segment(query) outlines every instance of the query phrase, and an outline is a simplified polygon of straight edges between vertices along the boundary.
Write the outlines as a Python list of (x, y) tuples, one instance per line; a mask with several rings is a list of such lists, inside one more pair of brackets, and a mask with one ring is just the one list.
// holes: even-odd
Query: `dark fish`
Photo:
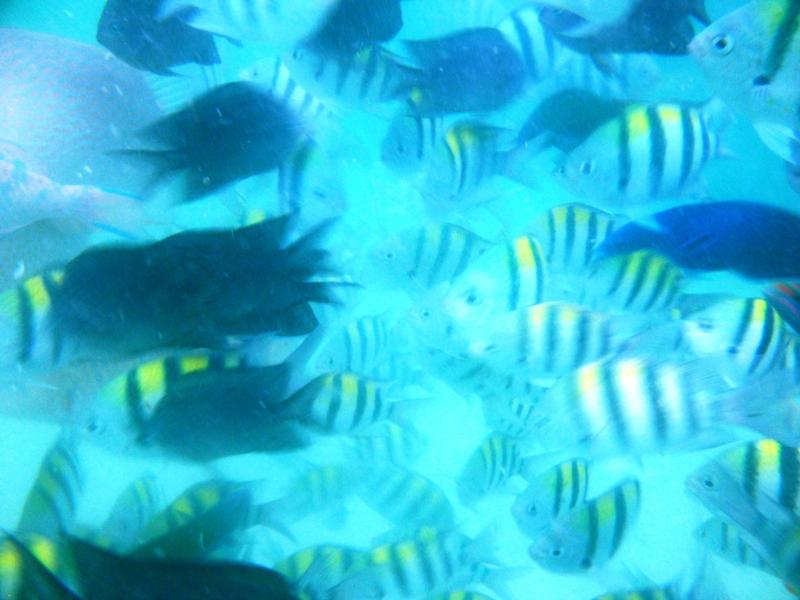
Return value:
[(232, 562), (209, 562), (183, 561), (153, 558), (139, 558), (115, 554), (71, 536), (69, 541), (82, 582), (83, 594), (86, 600), (216, 600), (227, 599), (248, 600), (292, 600), (296, 598), (288, 581), (277, 572), (258, 566)]
[(569, 152), (577, 147), (596, 129), (604, 123), (622, 114), (629, 104), (618, 100), (602, 98), (590, 92), (576, 89), (570, 89), (555, 93), (545, 99), (536, 107), (519, 132), (518, 140), (521, 144), (539, 137), (539, 144), (552, 145), (565, 152)]
[(800, 217), (790, 212), (775, 207), (748, 201), (719, 201), (681, 206), (651, 215), (645, 224), (633, 222), (623, 226), (612, 234), (596, 251), (595, 259), (645, 249), (653, 250), (666, 256), (682, 267), (706, 271), (732, 270), (750, 278), (800, 278)]
[(670, 55), (687, 53), (689, 44), (695, 35), (690, 16), (707, 25), (710, 21), (705, 10), (705, 0), (639, 0), (621, 21), (596, 27), (584, 18), (563, 8), (544, 6), (540, 14), (540, 20), (561, 42), (580, 52), (591, 54), (618, 53), (650, 53)]
[(124, 151), (120, 154), (146, 159), (157, 167), (154, 184), (174, 174), (183, 174), (185, 178), (183, 201), (193, 201), (239, 180), (275, 169), (289, 157), (302, 138), (303, 130), (300, 120), (278, 99), (257, 86), (246, 82), (234, 82), (219, 86), (191, 102), (189, 106), (169, 115), (147, 127), (143, 133), (143, 138), (165, 147), (158, 150), (147, 149)]
[(232, 230), (202, 230), (179, 233), (155, 243), (137, 246), (109, 245), (89, 249), (66, 265), (62, 284), (53, 298), (53, 327), (56, 337), (66, 344), (84, 345), (87, 351), (115, 356), (136, 354), (157, 348), (226, 347), (230, 336), (256, 335), (273, 332), (282, 335), (303, 335), (313, 330), (317, 323), (309, 303), (331, 301), (330, 284), (309, 281), (313, 276), (330, 272), (326, 252), (318, 247), (325, 225), (288, 244), (289, 218), (283, 217)]
[(398, 33), (403, 24), (401, 8), (401, 0), (340, 0), (337, 5), (327, 17), (323, 26), (305, 43), (319, 51), (350, 54), (366, 46), (390, 40)]
[(161, 75), (175, 75), (170, 67), (191, 63), (210, 65), (221, 63), (212, 34), (192, 28), (184, 23), (195, 9), (189, 6), (162, 20), (158, 18), (163, 0), (108, 0), (98, 23), (97, 41), (121, 60), (135, 68), (149, 71)]
[(477, 112), (497, 109), (508, 104), (522, 92), (526, 77), (525, 69), (522, 59), (514, 48), (498, 30), (493, 28), (476, 28), (461, 31), (442, 38), (406, 42), (408, 48), (422, 70), (417, 88), (411, 92), (411, 97), (420, 113), (424, 115), (464, 112)]

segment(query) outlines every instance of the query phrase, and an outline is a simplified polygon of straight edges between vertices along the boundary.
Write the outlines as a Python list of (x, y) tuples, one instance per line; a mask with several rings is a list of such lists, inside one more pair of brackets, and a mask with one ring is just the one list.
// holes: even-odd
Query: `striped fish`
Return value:
[(683, 337), (693, 352), (702, 357), (720, 357), (725, 375), (739, 381), (768, 374), (782, 365), (790, 338), (788, 329), (780, 315), (766, 300), (759, 298), (735, 298), (716, 303), (708, 308), (687, 316), (682, 322)]
[(528, 487), (517, 498), (512, 506), (511, 512), (521, 532), (529, 537), (534, 538), (551, 523), (574, 509), (585, 501), (589, 482), (589, 465), (584, 459), (573, 459), (561, 463), (534, 477)]
[(445, 134), (445, 120), (440, 116), (428, 116), (422, 115), (414, 104), (409, 100), (408, 107), (403, 109), (392, 118), (387, 132), (381, 144), (381, 161), (394, 172), (399, 175), (407, 176), (419, 173), (432, 158), (434, 153), (440, 151), (444, 144)]
[(288, 490), (284, 496), (265, 505), (263, 511), (281, 522), (291, 522), (328, 509), (341, 506), (346, 498), (354, 492), (358, 481), (353, 469), (340, 465), (326, 465), (321, 467), (315, 467), (299, 475), (289, 486)]
[(554, 73), (566, 50), (540, 21), (539, 16), (539, 8), (533, 5), (528, 5), (515, 10), (498, 24), (497, 28), (514, 48), (523, 60), (528, 80), (534, 83), (546, 80)]
[(661, 255), (645, 250), (641, 250), (629, 254), (619, 255), (601, 260), (593, 265), (585, 285), (582, 303), (596, 310), (612, 312), (635, 313), (662, 311), (672, 307), (679, 296), (683, 279), (683, 272), (673, 263)]
[(557, 206), (538, 216), (526, 228), (528, 232), (541, 242), (548, 263), (553, 271), (561, 273), (583, 273), (589, 266), (595, 249), (617, 228), (618, 224), (613, 216), (608, 213), (580, 203), (571, 203)]
[(62, 438), (57, 440), (44, 456), (38, 473), (24, 503), (16, 531), (23, 534), (34, 533), (45, 537), (54, 539), (62, 533), (71, 529), (74, 523), (77, 502), (83, 485), (82, 470), (76, 458), (73, 446), (68, 440)]
[(291, 54), (284, 57), (284, 62), (293, 79), (314, 95), (324, 99), (341, 102), (354, 107), (369, 107), (377, 103), (398, 99), (409, 92), (419, 76), (415, 68), (407, 65), (397, 56), (382, 47), (376, 45), (365, 47), (352, 54), (327, 54), (306, 46), (297, 47)]
[(530, 438), (536, 431), (533, 417), (536, 413), (536, 399), (543, 389), (531, 383), (527, 385), (518, 381), (512, 374), (506, 383), (493, 393), (478, 393), (484, 402), (484, 418), (489, 429), (513, 438)]
[(602, 56), (603, 68), (598, 67), (597, 58), (565, 48), (561, 53), (561, 64), (554, 76), (562, 88), (586, 90), (602, 98), (617, 98), (624, 99), (636, 97), (635, 91), (645, 90), (657, 83), (660, 77), (658, 68), (650, 56), (642, 54), (608, 54)]
[(595, 454), (620, 454), (683, 448), (708, 438), (722, 420), (735, 418), (726, 411), (735, 408), (727, 405), (726, 385), (716, 373), (700, 365), (640, 357), (621, 356), (590, 363), (559, 380), (540, 397), (537, 409), (537, 438), (548, 450), (567, 449), (586, 449)]
[(373, 263), (391, 277), (392, 281), (414, 292), (429, 289), (440, 283), (451, 283), (467, 270), (472, 263), (492, 247), (492, 243), (464, 228), (450, 223), (438, 222), (430, 222), (420, 227), (404, 230), (379, 243), (370, 253)]
[(722, 153), (719, 135), (711, 125), (710, 109), (701, 109), (685, 105), (665, 104), (633, 105), (620, 116), (599, 127), (583, 144), (570, 153), (560, 171), (560, 178), (570, 191), (583, 198), (590, 198), (610, 208), (627, 208), (653, 199), (685, 193), (696, 181), (707, 162)]
[[(307, 547), (297, 551), (275, 564), (273, 568), (293, 582), (298, 583), (313, 590), (317, 579), (324, 581), (325, 585), (334, 586), (368, 565), (369, 556), (367, 552), (343, 546), (325, 545)], [(311, 573), (311, 580), (306, 577), (307, 573)]]
[(53, 297), (57, 293), (63, 279), (63, 272), (55, 270), (31, 277), (23, 281), (15, 288), (0, 294), (0, 368), (11, 369), (19, 367), (46, 368), (58, 365), (62, 358), (63, 347), (62, 340), (52, 323)]
[(715, 517), (704, 522), (696, 531), (696, 536), (706, 547), (716, 554), (737, 565), (743, 565), (767, 572), (772, 571), (767, 562), (753, 547), (742, 530), (735, 525), (721, 518)]
[(793, 381), (794, 385), (800, 385), (800, 341), (793, 336), (790, 336), (787, 342), (782, 363), (781, 368), (793, 374), (794, 376)]
[(411, 427), (398, 425), (390, 421), (386, 421), (375, 426), (368, 431), (354, 437), (357, 460), (367, 464), (376, 465), (388, 463), (407, 466), (416, 461), (421, 455), (425, 446), (425, 439)]
[(781, 282), (771, 286), (764, 291), (764, 296), (770, 303), (780, 314), (787, 324), (792, 328), (795, 333), (800, 333), (800, 283), (794, 282)]
[[(66, 594), (61, 586), (66, 586), (72, 590), (79, 589), (79, 575), (70, 552), (59, 544), (55, 539), (31, 533), (17, 536), (0, 535), (0, 597), (8, 600), (35, 598), (78, 598), (78, 596)], [(51, 589), (49, 582), (45, 581), (22, 554), (26, 549), (40, 564), (36, 565), (53, 574), (60, 584), (54, 585), (59, 589)]]
[(458, 481), (460, 495), (466, 503), (480, 498), (489, 493), (500, 489), (511, 478), (522, 473), (525, 463), (518, 443), (509, 437), (498, 433), (492, 433), (487, 435), (469, 457)]
[(508, 372), (521, 368), (528, 377), (556, 377), (567, 374), (584, 364), (603, 357), (620, 344), (613, 334), (614, 322), (610, 317), (602, 313), (594, 312), (577, 305), (559, 302), (547, 302), (531, 306), (497, 316), (487, 327), (472, 330), (464, 333), (470, 354), (485, 361), (498, 372)]
[(289, 412), (308, 425), (327, 433), (352, 433), (361, 431), (372, 425), (390, 419), (396, 401), (385, 397), (387, 385), (349, 372), (331, 373), (318, 376), (292, 395), (286, 402), (290, 408)]
[(131, 550), (143, 529), (164, 506), (165, 502), (163, 491), (153, 475), (147, 474), (133, 481), (120, 495), (115, 502), (98, 533), (98, 542), (104, 546), (122, 552), (127, 552)]
[(557, 520), (546, 530), (538, 536), (529, 549), (530, 557), (543, 568), (549, 571), (565, 573), (576, 573), (602, 566), (614, 557), (637, 519), (640, 506), (640, 486), (637, 480), (628, 480), (605, 493), (580, 505)]
[(358, 318), (334, 330), (315, 358), (316, 369), (320, 372), (332, 373), (346, 371), (365, 375), (371, 374), (379, 362), (385, 357), (390, 342), (393, 325), (388, 315), (372, 315)]
[(432, 526), (445, 530), (455, 524), (453, 508), (445, 492), (432, 480), (420, 474), (401, 467), (385, 464), (375, 467), (368, 468), (360, 492), (361, 498), (372, 508), (397, 526), (414, 529), (424, 526)]

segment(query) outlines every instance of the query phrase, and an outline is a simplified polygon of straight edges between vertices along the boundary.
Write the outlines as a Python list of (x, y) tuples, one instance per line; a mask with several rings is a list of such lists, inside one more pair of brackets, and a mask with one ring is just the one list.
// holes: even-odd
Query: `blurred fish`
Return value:
[(521, 453), (521, 449), (516, 441), (509, 437), (495, 432), (487, 435), (469, 457), (458, 479), (459, 493), (463, 501), (472, 502), (490, 493), (502, 488), (511, 478), (524, 472), (526, 463)]
[(430, 600), (493, 600), (493, 598), (480, 592), (465, 590), (458, 590), (433, 596)]
[(321, 26), (336, 4), (337, 0), (164, 0), (156, 19), (160, 21), (167, 17), (178, 16), (192, 27), (226, 37), (264, 43), (273, 50), (280, 51), (290, 49), (313, 33)]
[(81, 598), (67, 587), (53, 571), (59, 566), (57, 562), (62, 554), (50, 539), (37, 536), (25, 543), (13, 535), (6, 533), (0, 539), (0, 592), (3, 598), (12, 599), (40, 598), (50, 600), (77, 600)]
[(526, 227), (526, 231), (540, 241), (548, 264), (553, 271), (560, 274), (569, 273), (583, 273), (595, 256), (596, 249), (610, 236), (618, 226), (619, 219), (605, 212), (583, 204), (563, 204), (555, 207), (537, 216)]
[(98, 24), (97, 41), (120, 59), (135, 68), (149, 71), (161, 75), (175, 75), (171, 67), (191, 63), (206, 65), (218, 64), (220, 60), (213, 36), (205, 32), (187, 26), (184, 22), (193, 12), (191, 8), (182, 10), (163, 20), (156, 19), (161, 10), (162, 0), (107, 0)]
[(347, 371), (368, 376), (372, 375), (374, 369), (388, 352), (393, 328), (395, 324), (389, 315), (384, 314), (360, 317), (333, 329), (327, 339), (320, 344), (320, 348), (312, 359), (316, 370), (325, 373)]
[(0, 236), (13, 232), (33, 223), (48, 219), (72, 219), (96, 225), (137, 232), (145, 222), (145, 212), (141, 202), (130, 196), (109, 192), (93, 186), (83, 185), (61, 185), (41, 174), (30, 170), (21, 162), (0, 159), (0, 196), (3, 201), (0, 207)]
[(55, 539), (64, 532), (69, 531), (74, 524), (78, 500), (83, 487), (83, 473), (75, 455), (74, 445), (65, 438), (59, 438), (48, 451), (43, 459), (38, 473), (22, 507), (22, 513), (17, 524), (16, 532), (23, 534), (35, 533), (47, 538)]
[[(588, 53), (629, 52), (641, 52), (672, 55), (686, 53), (688, 44), (695, 35), (690, 16), (707, 25), (710, 21), (705, 10), (705, 0), (677, 0), (666, 4), (658, 0), (636, 0), (610, 3), (610, 5), (623, 10), (604, 10), (600, 21), (593, 21), (567, 9), (563, 0), (556, 0), (557, 6), (545, 6), (541, 12), (541, 21), (564, 43), (579, 51)], [(582, 12), (595, 19), (600, 11), (590, 9)], [(567, 2), (568, 7), (583, 4), (582, 8), (588, 8), (588, 3), (578, 0), (578, 2)]]
[(514, 47), (499, 30), (492, 28), (474, 28), (460, 31), (441, 38), (405, 42), (406, 46), (421, 70), (421, 76), (410, 96), (422, 115), (427, 115), (494, 110), (507, 105), (522, 92), (525, 80), (525, 67), (522, 58)]
[(800, 283), (789, 282), (773, 284), (764, 291), (764, 296), (775, 310), (777, 310), (784, 322), (792, 328), (795, 333), (800, 333)]
[(302, 589), (313, 597), (315, 592), (319, 592), (316, 586), (327, 585), (334, 586), (368, 565), (369, 556), (367, 552), (348, 547), (328, 545), (322, 545), (305, 548), (295, 552), (274, 565), (274, 569), (285, 576), (290, 581), (299, 585)]
[(369, 254), (376, 266), (391, 277), (392, 282), (417, 292), (431, 288), (441, 283), (453, 283), (479, 257), (488, 251), (492, 244), (487, 240), (460, 226), (449, 223), (430, 222), (421, 226), (404, 230), (379, 242)]
[[(789, 211), (757, 202), (733, 200), (684, 205), (650, 215), (644, 222), (633, 221), (621, 227), (602, 243), (595, 254), (598, 258), (644, 249), (660, 253), (684, 268), (708, 271), (733, 270), (747, 277), (764, 279), (800, 277), (800, 271), (794, 258), (800, 250), (800, 246), (794, 247), (800, 234), (800, 217)], [(769, 231), (770, 235), (764, 236), (763, 231)]]
[(591, 600), (641, 600), (645, 599), (652, 600), (681, 600), (682, 596), (676, 586), (669, 586), (665, 587), (649, 587), (636, 590), (615, 592), (596, 596)]
[(507, 375), (507, 382), (504, 386), (484, 392), (483, 396), (484, 404), (484, 415), (488, 428), (511, 437), (523, 439), (531, 437), (535, 432), (534, 416), (538, 389), (531, 385), (528, 389), (518, 390), (518, 374)]
[(445, 122), (442, 116), (424, 116), (420, 114), (413, 102), (409, 102), (409, 107), (403, 109), (391, 119), (387, 133), (382, 142), (381, 149), (381, 161), (393, 171), (399, 175), (408, 176), (419, 173), (431, 159), (431, 156), (445, 144)]
[(736, 526), (721, 518), (715, 517), (704, 522), (696, 531), (696, 535), (708, 549), (737, 565), (745, 565), (767, 572), (771, 570), (767, 562), (752, 546), (748, 541), (744, 532)]
[(604, 565), (615, 555), (637, 520), (640, 504), (640, 486), (637, 480), (628, 480), (599, 496), (580, 505), (557, 520), (535, 539), (529, 550), (531, 558), (546, 570), (564, 573), (577, 573)]
[(551, 523), (585, 502), (589, 481), (589, 464), (584, 459), (573, 459), (561, 463), (533, 477), (529, 485), (516, 499), (510, 510), (521, 532), (530, 538), (534, 538)]
[(292, 481), (285, 495), (264, 505), (264, 512), (280, 522), (289, 522), (293, 523), (308, 516), (334, 508), (341, 508), (348, 497), (355, 492), (359, 481), (359, 470), (349, 466), (339, 465), (326, 465), (321, 467), (315, 467), (307, 470)]
[(149, 125), (142, 131), (142, 138), (165, 148), (123, 150), (119, 154), (152, 163), (156, 170), (151, 186), (173, 175), (180, 174), (185, 177), (181, 198), (183, 202), (196, 200), (239, 180), (275, 169), (288, 158), (297, 147), (304, 135), (303, 123), (278, 97), (254, 84), (240, 81), (221, 85), (193, 100), (188, 106)]
[(798, 84), (800, 76), (800, 40), (798, 20), (798, 8), (794, 0), (753, 0), (718, 19), (692, 41), (690, 51), (705, 73), (715, 92), (733, 108), (757, 123), (763, 122), (800, 130), (800, 88)]
[(165, 502), (163, 491), (153, 475), (147, 474), (133, 481), (118, 497), (98, 532), (98, 538), (104, 546), (122, 552), (128, 552), (132, 550), (138, 538), (145, 527), (164, 506)]
[(573, 193), (601, 204), (605, 208), (629, 210), (654, 199), (684, 194), (697, 182), (702, 170), (709, 160), (726, 155), (718, 135), (724, 124), (723, 110), (716, 101), (702, 107), (665, 103), (631, 105), (618, 117), (613, 118), (593, 131), (589, 137), (569, 154), (558, 172), (559, 179)]
[(385, 421), (354, 437), (357, 457), (362, 463), (377, 465), (388, 463), (404, 466), (408, 466), (417, 460), (423, 452), (425, 445), (425, 439), (410, 426), (401, 426), (389, 421)]
[(632, 101), (647, 96), (648, 92), (660, 83), (662, 77), (658, 62), (649, 54), (634, 53), (608, 54), (593, 56), (567, 50), (563, 54), (562, 63), (552, 76), (560, 88), (584, 90), (602, 98)]
[(532, 4), (525, 4), (512, 11), (509, 15), (497, 24), (497, 29), (514, 49), (523, 62), (525, 76), (529, 82), (536, 83), (547, 80), (556, 70), (563, 61), (565, 49), (542, 23), (540, 19), (540, 7)]
[(335, 7), (328, 13), (323, 24), (306, 43), (324, 52), (339, 53), (350, 53), (370, 44), (385, 42), (393, 38), (400, 30), (403, 24), (401, 5), (401, 0), (338, 0)]
[(119, 598), (121, 589), (128, 598), (193, 598), (202, 599), (227, 598), (273, 600), (292, 600), (296, 598), (288, 581), (279, 573), (263, 567), (241, 563), (214, 561), (192, 561), (150, 557), (146, 558), (116, 554), (70, 536), (69, 544), (79, 571), (84, 595), (87, 600), (101, 600)]
[(160, 115), (154, 97), (140, 73), (113, 57), (109, 58), (105, 50), (43, 33), (13, 29), (0, 29), (0, 104), (6, 108), (0, 115), (0, 129), (3, 141), (21, 147), (35, 162), (28, 163), (30, 169), (62, 185), (76, 184), (93, 185), (130, 193), (137, 192), (148, 173), (107, 153), (112, 150), (129, 147), (134, 132)]
[(718, 302), (703, 310), (687, 315), (682, 322), (683, 339), (695, 354), (702, 357), (714, 357), (719, 359), (719, 371), (737, 382), (764, 375), (780, 367), (787, 348), (790, 334), (779, 314), (766, 300), (759, 298), (735, 298)]

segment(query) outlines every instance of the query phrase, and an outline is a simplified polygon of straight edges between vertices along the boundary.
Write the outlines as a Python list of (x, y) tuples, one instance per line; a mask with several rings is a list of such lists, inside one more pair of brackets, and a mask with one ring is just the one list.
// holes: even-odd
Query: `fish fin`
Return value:
[(723, 100), (718, 97), (713, 97), (701, 107), (702, 112), (709, 125), (710, 130), (718, 134), (731, 126), (735, 119), (734, 113), (731, 109)]
[(773, 152), (787, 162), (794, 164), (800, 164), (800, 131), (779, 123), (773, 122), (758, 121), (754, 123), (754, 127), (763, 143)]
[(689, 14), (701, 23), (706, 26), (710, 25), (712, 21), (705, 6), (706, 0), (692, 0), (691, 3)]

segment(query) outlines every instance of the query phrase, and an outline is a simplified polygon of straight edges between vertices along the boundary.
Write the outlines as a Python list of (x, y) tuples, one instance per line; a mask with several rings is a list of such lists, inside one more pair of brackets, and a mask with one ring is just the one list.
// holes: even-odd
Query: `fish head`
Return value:
[(726, 515), (735, 514), (735, 508), (734, 503), (745, 497), (742, 487), (723, 463), (717, 460), (712, 460), (700, 467), (689, 475), (686, 481), (686, 489), (711, 510)]
[[(488, 327), (492, 322), (494, 316), (505, 312), (503, 301), (508, 295), (504, 293), (504, 285), (503, 278), (496, 273), (483, 267), (489, 266), (490, 261), (479, 260), (465, 273), (454, 282), (447, 291), (443, 300), (444, 311), (453, 324), (460, 329)], [(483, 258), (493, 253), (488, 253)]]
[(448, 354), (459, 349), (460, 344), (457, 336), (458, 332), (455, 320), (447, 313), (446, 292), (443, 286), (437, 286), (416, 302), (407, 315), (407, 322), (414, 338), (424, 346), (437, 349)]
[(681, 327), (684, 339), (694, 353), (700, 356), (717, 355), (726, 350), (729, 354), (736, 354), (737, 350), (735, 346), (731, 345), (734, 341), (737, 328), (742, 312), (742, 303), (738, 300), (723, 300), (703, 310), (690, 314), (683, 318)]
[(619, 177), (618, 172), (618, 161), (616, 147), (617, 142), (612, 136), (610, 140), (604, 125), (601, 129), (592, 134), (588, 140), (569, 154), (563, 163), (555, 172), (556, 179), (570, 192), (582, 198), (605, 198), (611, 196), (616, 192)]
[(424, 154), (424, 139), (422, 139), (423, 131), (420, 121), (421, 117), (402, 113), (395, 116), (390, 123), (387, 133), (381, 144), (381, 161), (390, 169), (397, 174), (406, 175), (411, 175), (423, 166)]
[(542, 482), (537, 481), (528, 486), (516, 499), (513, 504), (511, 510), (512, 515), (520, 530), (529, 535), (541, 532), (547, 525), (552, 516), (551, 512), (552, 500), (548, 503), (545, 492), (542, 488)]
[(535, 562), (548, 571), (564, 573), (571, 573), (589, 570), (592, 565), (591, 558), (585, 556), (585, 540), (583, 535), (577, 527), (568, 519), (559, 519), (548, 528), (537, 536), (529, 548), (529, 555)]

